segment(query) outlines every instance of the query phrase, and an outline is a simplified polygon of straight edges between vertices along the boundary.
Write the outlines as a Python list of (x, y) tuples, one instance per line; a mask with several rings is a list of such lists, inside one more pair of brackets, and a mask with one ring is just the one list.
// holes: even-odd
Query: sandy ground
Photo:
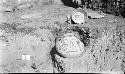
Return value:
[[(53, 5), (36, 6), (32, 8), (25, 8), (25, 6), (20, 7), (20, 9), (14, 12), (12, 12), (0, 13), (0, 28), (5, 31), (4, 36), (7, 37), (3, 39), (1, 36), (1, 41), (0, 46), (5, 45), (1, 48), (0, 49), (0, 58), (1, 58), (0, 62), (1, 62), (0, 66), (1, 70), (5, 71), (6, 72), (31, 72), (53, 72), (52, 61), (51, 62), (49, 53), (54, 45), (55, 44), (54, 41), (56, 36), (54, 32), (55, 32), (55, 29), (65, 26), (72, 26), (76, 25), (82, 27), (88, 27), (92, 33), (91, 34), (91, 35), (99, 37), (100, 35), (100, 41), (96, 40), (101, 44), (97, 44), (95, 42), (95, 50), (101, 48), (101, 46), (104, 46), (105, 44), (103, 45), (103, 40), (106, 38), (101, 38), (103, 34), (99, 34), (104, 30), (102, 29), (106, 29), (107, 32), (104, 32), (107, 36), (109, 32), (114, 33), (114, 32), (110, 30), (114, 30), (117, 26), (121, 32), (122, 31), (125, 29), (125, 19), (121, 17), (116, 16), (107, 14), (103, 14), (104, 16), (103, 18), (95, 19), (88, 19), (86, 24), (65, 24), (66, 20), (67, 22), (67, 17), (74, 9), (74, 8), (63, 6), (65, 5), (59, 4), (51, 4)], [(28, 60), (22, 61), (21, 58), (22, 54), (27, 54), (31, 55), (31, 61), (26, 61)], [(34, 64), (39, 69), (35, 70), (30, 67), (30, 66)], [(98, 13), (89, 9), (86, 9), (86, 12), (91, 13)], [(98, 34), (94, 33), (94, 29), (98, 29), (99, 31), (99, 33)], [(84, 57), (85, 58), (87, 59), (87, 52)], [(87, 70), (90, 66), (93, 67), (95, 65), (91, 66), (92, 63), (91, 63)], [(46, 64), (46, 62), (48, 63), (50, 64)], [(12, 68), (13, 70), (9, 69)], [(107, 69), (102, 68), (105, 70)], [(92, 47), (88, 48), (91, 49), (91, 48)], [(89, 58), (88, 62), (90, 60)], [(91, 69), (90, 72), (92, 72)]]

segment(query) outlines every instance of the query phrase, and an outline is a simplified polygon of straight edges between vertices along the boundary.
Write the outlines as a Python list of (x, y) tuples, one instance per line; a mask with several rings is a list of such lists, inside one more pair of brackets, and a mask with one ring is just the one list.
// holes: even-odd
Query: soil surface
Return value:
[[(30, 5), (30, 4), (25, 5), (25, 4), (20, 5), (15, 8), (15, 11), (12, 10), (12, 8), (6, 7), (2, 10), (0, 10), (0, 72), (5, 73), (21, 72), (23, 73), (27, 72), (42, 73), (48, 73), (61, 72), (57, 70), (59, 69), (54, 68), (52, 57), (50, 54), (50, 52), (55, 45), (55, 40), (57, 36), (56, 34), (60, 28), (64, 28), (74, 26), (82, 27), (86, 27), (89, 28), (90, 32), (90, 36), (94, 37), (94, 39), (91, 39), (90, 44), (89, 46), (84, 49), (86, 49), (86, 53), (81, 57), (77, 59), (79, 60), (73, 59), (63, 58), (57, 57), (57, 62), (63, 61), (62, 67), (65, 67), (65, 72), (101, 72), (109, 70), (114, 71), (121, 71), (121, 58), (125, 55), (121, 55), (119, 54), (123, 54), (125, 45), (124, 39), (125, 41), (125, 19), (121, 17), (116, 16), (109, 14), (100, 13), (96, 11), (94, 11), (90, 9), (84, 9), (87, 13), (88, 15), (92, 13), (100, 14), (104, 16), (105, 17), (99, 18), (88, 18), (87, 22), (83, 24), (67, 24), (67, 16), (71, 14), (75, 9), (75, 8), (65, 6), (59, 2), (59, 4), (57, 3), (58, 1), (47, 3), (46, 1), (41, 4), (39, 3)], [(22, 55), (31, 55), (30, 60), (22, 60)], [(111, 52), (105, 52), (105, 51), (108, 47), (110, 51)], [(78, 67), (79, 69), (78, 64), (80, 67), (80, 71), (75, 71)], [(114, 57), (118, 59), (120, 60), (115, 60)], [(117, 32), (120, 35), (116, 35)], [(113, 64), (117, 64), (114, 67)], [(120, 51), (118, 52), (114, 53), (116, 52), (114, 51)], [(84, 68), (82, 67), (84, 64)], [(108, 65), (110, 65), (110, 69), (109, 67)], [(114, 40), (114, 45), (113, 43)], [(109, 58), (111, 59), (106, 59)], [(81, 69), (83, 68), (84, 70)]]

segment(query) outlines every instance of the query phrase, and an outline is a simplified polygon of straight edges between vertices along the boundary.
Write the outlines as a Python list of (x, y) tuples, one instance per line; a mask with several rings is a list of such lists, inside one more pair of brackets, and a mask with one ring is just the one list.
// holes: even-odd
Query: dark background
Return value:
[(62, 1), (64, 5), (75, 8), (81, 7), (85, 7), (89, 9), (94, 9), (92, 10), (99, 11), (100, 10), (104, 12), (104, 13), (111, 14), (118, 16), (120, 16), (124, 18), (125, 18), (125, 0), (81, 0), (81, 4), (78, 4), (78, 2), (74, 0), (75, 1), (71, 0), (60, 0)]

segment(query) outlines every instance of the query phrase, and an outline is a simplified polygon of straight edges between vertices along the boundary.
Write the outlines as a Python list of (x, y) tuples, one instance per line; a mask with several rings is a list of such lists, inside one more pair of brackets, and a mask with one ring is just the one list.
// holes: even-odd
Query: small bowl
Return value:
[(86, 12), (82, 9), (78, 9), (74, 10), (71, 14), (71, 20), (76, 23), (79, 24), (83, 24), (87, 21), (88, 17)]

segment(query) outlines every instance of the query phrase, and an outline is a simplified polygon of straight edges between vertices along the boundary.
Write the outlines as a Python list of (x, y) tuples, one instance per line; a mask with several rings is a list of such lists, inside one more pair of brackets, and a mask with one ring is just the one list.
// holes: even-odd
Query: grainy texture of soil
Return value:
[[(18, 9), (13, 12), (3, 12), (3, 10), (0, 10), (1, 11), (0, 16), (0, 72), (4, 73), (23, 72), (21, 73), (30, 72), (44, 73), (65, 72), (94, 72), (117, 71), (124, 71), (125, 67), (120, 65), (124, 65), (123, 58), (125, 56), (124, 51), (125, 53), (125, 20), (124, 18), (112, 15), (107, 14), (106, 13), (104, 18), (96, 19), (88, 19), (86, 23), (82, 24), (68, 24), (66, 23), (67, 19), (67, 17), (74, 9), (75, 8), (65, 6), (56, 0), (53, 4), (53, 2), (48, 2), (43, 0), (43, 3), (41, 0), (41, 5), (39, 2), (28, 7), (28, 5), (21, 6), (21, 5), (16, 8)], [(72, 26), (78, 26), (82, 28), (84, 27), (89, 28), (90, 34), (90, 35), (94, 38), (90, 39), (90, 43), (89, 45), (85, 47), (86, 52), (80, 57), (78, 58), (64, 58), (57, 55), (54, 56), (57, 62), (56, 63), (57, 66), (54, 66), (53, 62), (52, 57), (50, 54), (51, 50), (55, 45), (55, 38), (57, 37), (57, 33), (60, 28), (64, 29)], [(31, 56), (30, 60), (22, 60), (22, 55), (26, 55), (26, 54)], [(87, 10), (89, 14), (90, 13), (95, 12), (93, 11)]]

